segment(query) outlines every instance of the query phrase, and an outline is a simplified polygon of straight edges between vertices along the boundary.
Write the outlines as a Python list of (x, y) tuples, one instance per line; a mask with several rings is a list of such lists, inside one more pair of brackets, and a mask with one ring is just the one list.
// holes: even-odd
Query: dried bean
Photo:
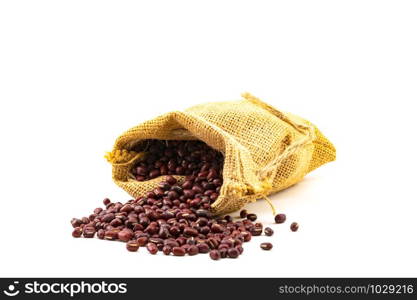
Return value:
[(274, 246), (270, 243), (261, 243), (260, 246), (263, 250), (271, 250), (273, 247)]

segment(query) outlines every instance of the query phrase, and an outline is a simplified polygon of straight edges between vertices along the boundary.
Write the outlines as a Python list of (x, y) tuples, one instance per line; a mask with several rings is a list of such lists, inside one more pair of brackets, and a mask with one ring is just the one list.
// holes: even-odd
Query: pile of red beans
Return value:
[[(139, 182), (162, 176), (163, 180), (158, 186), (141, 197), (130, 200), (126, 203), (112, 202), (107, 198), (103, 201), (105, 208), (97, 207), (89, 217), (71, 219), (71, 223), (74, 228), (72, 233), (73, 237), (79, 237), (92, 238), (96, 235), (99, 239), (114, 240), (126, 242), (127, 251), (138, 251), (139, 247), (144, 246), (151, 254), (155, 254), (159, 251), (166, 255), (183, 256), (187, 254), (192, 256), (201, 253), (208, 253), (213, 260), (217, 260), (221, 258), (236, 258), (243, 253), (243, 244), (251, 240), (252, 236), (258, 236), (263, 233), (268, 236), (273, 235), (273, 230), (267, 226), (264, 230), (262, 223), (256, 223), (257, 216), (253, 214), (248, 214), (245, 209), (240, 212), (240, 219), (234, 221), (231, 216), (214, 217), (210, 212), (210, 206), (218, 197), (222, 183), (222, 175), (223, 157), (221, 153), (210, 148), (204, 143), (200, 141), (170, 141), (150, 140), (141, 145), (136, 151), (142, 151), (146, 153), (145, 157), (132, 169), (132, 173)], [(284, 214), (280, 214), (275, 217), (275, 223), (284, 223), (286, 218)], [(265, 250), (272, 249), (272, 243), (262, 243), (261, 248)], [(186, 177), (179, 182), (173, 175), (181, 175)], [(297, 231), (298, 223), (293, 223), (290, 230)]]

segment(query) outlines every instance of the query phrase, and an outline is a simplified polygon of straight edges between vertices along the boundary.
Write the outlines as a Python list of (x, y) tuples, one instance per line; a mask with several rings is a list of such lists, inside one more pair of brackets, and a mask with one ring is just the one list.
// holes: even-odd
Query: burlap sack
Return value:
[(117, 138), (113, 150), (107, 157), (112, 164), (112, 175), (115, 183), (135, 198), (156, 187), (159, 182), (163, 180), (164, 176), (143, 182), (136, 181), (131, 173), (132, 166), (144, 154), (131, 151), (140, 142), (147, 139), (176, 140), (190, 140), (199, 139), (223, 153), (225, 159), (223, 169), (223, 183), (219, 197), (212, 205), (212, 209), (215, 214), (222, 214), (238, 210), (250, 201), (254, 201), (288, 187), (300, 181), (307, 173), (328, 162), (335, 160), (336, 152), (335, 148), (314, 125), (296, 116), (279, 111), (249, 94), (243, 94), (243, 100), (202, 104), (189, 108), (183, 112), (174, 111), (145, 122), (130, 129)]

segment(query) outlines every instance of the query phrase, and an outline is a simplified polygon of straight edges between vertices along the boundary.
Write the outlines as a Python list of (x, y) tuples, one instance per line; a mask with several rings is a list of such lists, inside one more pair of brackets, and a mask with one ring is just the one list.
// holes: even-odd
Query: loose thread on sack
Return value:
[(267, 196), (263, 196), (263, 200), (264, 198), (270, 206), (272, 211), (272, 213), (275, 217), (276, 214), (276, 210), (275, 207), (272, 202)]
[(261, 185), (260, 186), (252, 187), (252, 188), (256, 195), (254, 199), (253, 198), (253, 202), (256, 202), (258, 198), (259, 199), (264, 199), (269, 205), (272, 211), (273, 215), (276, 215), (276, 211), (275, 207), (272, 202), (267, 196), (271, 190), (272, 189), (272, 185), (270, 181), (265, 179), (261, 181)]

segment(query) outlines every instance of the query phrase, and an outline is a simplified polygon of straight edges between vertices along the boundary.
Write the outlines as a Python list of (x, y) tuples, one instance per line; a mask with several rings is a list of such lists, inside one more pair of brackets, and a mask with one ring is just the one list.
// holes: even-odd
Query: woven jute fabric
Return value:
[[(165, 114), (131, 128), (117, 138), (112, 152), (107, 156), (112, 165), (112, 176), (115, 183), (135, 198), (142, 196), (148, 191), (156, 187), (159, 182), (164, 180), (164, 176), (143, 182), (136, 181), (131, 173), (132, 167), (145, 154), (132, 151), (138, 144), (148, 139), (175, 140), (201, 140), (224, 154), (223, 181), (219, 197), (212, 205), (212, 209), (215, 214), (228, 213), (242, 208), (246, 203), (260, 199), (297, 183), (309, 172), (328, 162), (335, 160), (336, 154), (335, 148), (313, 124), (297, 116), (287, 113), (283, 113), (249, 94), (242, 94), (243, 99), (238, 101), (208, 103), (194, 106), (182, 112), (176, 111)], [(176, 176), (180, 181), (183, 176)]]

